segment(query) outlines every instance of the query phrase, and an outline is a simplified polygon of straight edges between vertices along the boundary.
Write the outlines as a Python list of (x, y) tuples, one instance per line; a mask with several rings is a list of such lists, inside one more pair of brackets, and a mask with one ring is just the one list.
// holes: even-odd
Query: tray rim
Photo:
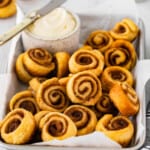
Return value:
[[(72, 149), (76, 150), (80, 149), (81, 150), (89, 149), (92, 150), (96, 150), (100, 148), (100, 147), (84, 147), (74, 146), (76, 147), (70, 146), (61, 146), (55, 147), (57, 146), (43, 145), (17, 145), (7, 144), (3, 142), (0, 139), (0, 146), (4, 148), (15, 150), (26, 150), (28, 148), (30, 150), (41, 150), (41, 148), (45, 150), (52, 148), (50, 149), (55, 150)], [(139, 43), (139, 60), (142, 60), (146, 58), (145, 55), (145, 29), (143, 21), (139, 16), (138, 21), (139, 28), (142, 30), (142, 34), (140, 34)], [(124, 148), (120, 148), (126, 150), (126, 149), (130, 150), (134, 149), (132, 150), (138, 149), (142, 147), (145, 141), (146, 135), (146, 110), (144, 109), (142, 109), (143, 113), (141, 114), (145, 114), (143, 118), (143, 124), (145, 128), (144, 137), (137, 145), (130, 147)], [(16, 45), (19, 39), (20, 41), (20, 35), (18, 36), (12, 41), (12, 45), (15, 46), (16, 46), (15, 43)], [(144, 94), (143, 104), (145, 107), (145, 92)], [(111, 148), (112, 150), (121, 149), (119, 148)], [(105, 149), (109, 149), (110, 148), (103, 147), (101, 147), (101, 148), (107, 150)], [(93, 15), (92, 13), (91, 16)]]

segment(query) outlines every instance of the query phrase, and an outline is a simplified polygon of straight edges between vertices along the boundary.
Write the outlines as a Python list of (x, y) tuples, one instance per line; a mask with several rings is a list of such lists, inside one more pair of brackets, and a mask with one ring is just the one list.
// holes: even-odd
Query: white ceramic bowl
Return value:
[(48, 50), (49, 52), (54, 53), (60, 51), (66, 51), (70, 53), (73, 53), (76, 49), (77, 51), (79, 43), (80, 29), (80, 21), (79, 17), (75, 14), (67, 10), (67, 12), (71, 14), (74, 19), (76, 23), (76, 25), (73, 31), (69, 33), (65, 36), (63, 38), (53, 39), (43, 39), (42, 37), (35, 35), (32, 33), (27, 29), (23, 32), (22, 33), (22, 39), (24, 50), (27, 50), (33, 48), (44, 48)]

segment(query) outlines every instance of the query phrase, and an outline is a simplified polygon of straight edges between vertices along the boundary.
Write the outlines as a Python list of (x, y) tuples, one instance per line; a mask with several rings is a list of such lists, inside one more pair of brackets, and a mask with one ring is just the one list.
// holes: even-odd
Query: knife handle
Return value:
[(19, 24), (14, 27), (7, 32), (0, 36), (0, 45), (4, 45), (3, 44), (11, 39), (20, 32), (24, 29), (29, 25), (34, 22), (34, 21), (40, 17), (41, 16), (36, 13), (36, 12), (32, 12), (26, 17), (25, 17), (23, 21)]

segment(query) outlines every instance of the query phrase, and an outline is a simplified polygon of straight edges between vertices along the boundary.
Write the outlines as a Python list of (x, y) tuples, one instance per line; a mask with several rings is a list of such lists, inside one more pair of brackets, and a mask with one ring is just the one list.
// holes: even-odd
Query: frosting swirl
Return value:
[(39, 19), (34, 23), (28, 27), (28, 30), (32, 33), (37, 36), (39, 36), (45, 39), (57, 39), (63, 37), (64, 37), (70, 33), (75, 29), (76, 25), (75, 19), (73, 17), (70, 13), (63, 8), (57, 8), (45, 16)]

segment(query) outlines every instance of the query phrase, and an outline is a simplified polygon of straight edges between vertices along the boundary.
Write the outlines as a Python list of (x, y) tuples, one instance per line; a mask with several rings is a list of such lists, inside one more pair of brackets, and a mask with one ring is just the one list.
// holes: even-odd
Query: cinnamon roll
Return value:
[(100, 51), (94, 50), (79, 50), (75, 52), (71, 57), (69, 61), (69, 69), (71, 73), (75, 73), (80, 72), (85, 70), (89, 70), (98, 76), (100, 75), (103, 70), (104, 66), (104, 58)]
[(48, 80), (47, 80), (41, 84), (37, 92), (36, 97), (37, 102), (41, 110), (55, 111), (62, 112), (66, 109), (69, 104), (69, 101), (66, 93), (66, 89), (65, 86), (61, 85), (60, 86), (59, 79), (57, 78), (52, 78)]
[(36, 126), (35, 120), (33, 116), (30, 112), (23, 109), (18, 108), (8, 113), (5, 117), (2, 123), (1, 130), (1, 137), (6, 143), (13, 144), (24, 144), (30, 141), (32, 136), (34, 133)]
[(71, 76), (68, 82), (66, 87), (67, 89), (67, 93), (69, 97), (72, 102), (73, 103), (77, 103), (88, 106), (92, 106), (95, 105), (100, 98), (102, 94), (101, 83), (97, 76), (93, 73), (89, 71), (84, 71), (82, 72), (76, 73), (75, 75)]
[(104, 52), (111, 47), (113, 40), (113, 39), (110, 34), (106, 31), (102, 30), (98, 30), (93, 32), (89, 35), (89, 36), (85, 44), (85, 45), (89, 45), (90, 46), (94, 49), (98, 49), (99, 51)]
[(73, 105), (69, 107), (64, 111), (64, 115), (65, 114), (71, 118), (71, 119), (75, 124), (77, 128), (77, 135), (84, 135), (90, 133), (95, 130), (96, 125), (97, 121), (97, 120), (96, 116), (94, 112), (88, 108), (84, 106), (78, 105)]
[(113, 41), (112, 48), (106, 51), (105, 54), (105, 62), (106, 66), (120, 66), (130, 70), (135, 66), (136, 62), (136, 52), (133, 45), (129, 42), (124, 40), (116, 40), (114, 43)]
[(116, 115), (118, 113), (116, 108), (114, 106), (111, 99), (110, 98), (109, 94), (105, 92), (103, 92), (101, 97), (95, 105), (95, 106), (92, 107), (92, 109), (95, 113), (97, 117), (98, 118), (99, 118), (104, 115), (104, 114), (109, 113)]
[(46, 78), (41, 78), (43, 77), (39, 78), (41, 77), (37, 78), (34, 78), (29, 81), (29, 89), (33, 90), (35, 93), (37, 92), (39, 87), (40, 87), (41, 83), (42, 83), (46, 80), (48, 79)]
[(15, 13), (16, 15), (17, 10), (16, 7), (16, 3), (15, 5), (16, 1), (17, 0), (0, 0), (0, 18), (5, 18), (13, 16)]
[(140, 104), (139, 105), (139, 100), (136, 93), (134, 89), (126, 83), (122, 83), (114, 85), (110, 91), (110, 93), (109, 94), (112, 100), (112, 101), (121, 114), (125, 116), (131, 116), (137, 114), (139, 110)]
[(34, 96), (31, 91), (27, 90), (20, 92), (14, 95), (11, 99), (9, 103), (9, 107), (11, 111), (14, 109), (18, 108), (22, 108), (27, 110), (31, 112), (32, 114), (36, 114), (39, 110), (39, 108), (37, 104)]
[(20, 80), (25, 83), (28, 83), (34, 76), (29, 73), (26, 69), (23, 63), (23, 61), (24, 53), (23, 53), (19, 55), (16, 61), (16, 67), (15, 65), (16, 71), (16, 73), (19, 79)]
[(109, 66), (111, 67), (107, 67), (103, 72), (101, 76), (101, 78), (102, 86), (105, 91), (109, 91), (116, 83), (125, 82), (132, 86), (133, 86), (134, 81), (133, 76), (128, 70), (122, 67), (118, 66)]
[(113, 140), (117, 142), (123, 146), (124, 147), (128, 146), (128, 145), (131, 141), (133, 137), (134, 132), (134, 128), (132, 123), (127, 117), (123, 116), (118, 116), (114, 117), (110, 114), (107, 114), (103, 116), (98, 122), (96, 126), (96, 130), (102, 132), (107, 136)]
[(57, 112), (52, 112), (48, 113), (45, 117), (41, 119), (40, 123), (41, 135), (43, 141), (49, 141), (55, 139), (61, 140), (74, 136), (76, 136), (77, 132), (77, 129), (74, 123), (69, 117), (64, 114)]
[(55, 66), (53, 62), (52, 61), (52, 56), (47, 50), (39, 48), (34, 48), (36, 49), (31, 49), (25, 52), (23, 58), (23, 63), (27, 71), (32, 75), (36, 77), (40, 77), (48, 75), (53, 69), (54, 71)]
[(110, 32), (111, 36), (115, 39), (122, 39), (130, 41), (132, 41), (137, 37), (139, 30), (138, 26), (130, 19), (128, 18), (124, 18), (123, 20), (117, 23), (116, 24), (112, 30)]
[(68, 63), (70, 58), (70, 54), (66, 52), (56, 52), (54, 56), (56, 64), (56, 73), (57, 71), (56, 76), (59, 78), (63, 77), (67, 75), (69, 69), (68, 68)]

